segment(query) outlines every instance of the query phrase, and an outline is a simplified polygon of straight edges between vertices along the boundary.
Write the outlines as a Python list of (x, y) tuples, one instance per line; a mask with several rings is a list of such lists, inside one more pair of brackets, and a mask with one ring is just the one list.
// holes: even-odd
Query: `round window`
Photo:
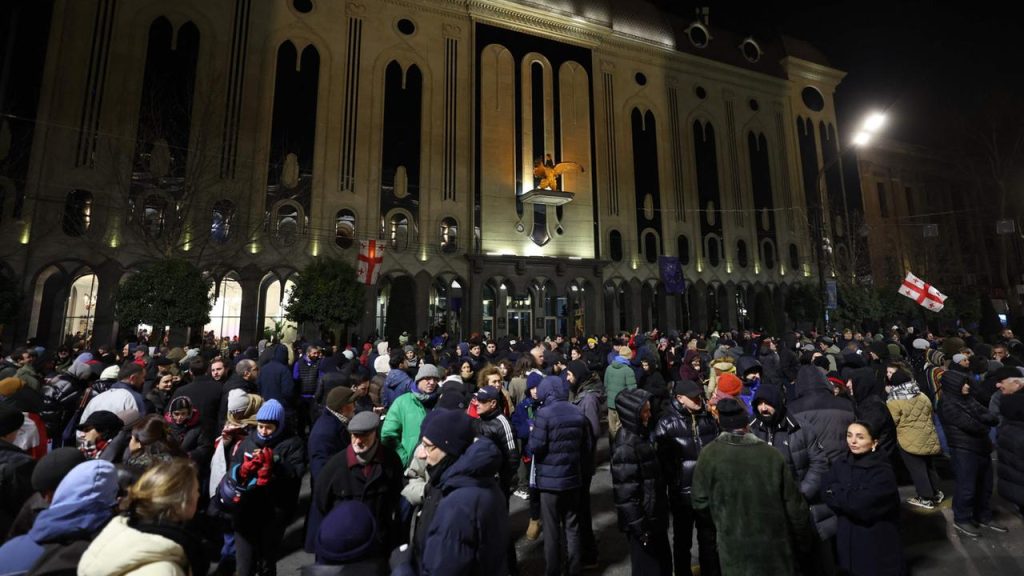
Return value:
[(635, 80), (638, 85), (642, 86), (646, 85), (647, 81), (646, 75), (641, 72), (637, 72), (635, 76)]
[(397, 22), (397, 28), (402, 34), (407, 35), (411, 35), (415, 32), (416, 28), (415, 24), (411, 20), (407, 19), (402, 19)]
[(740, 48), (744, 56), (749, 62), (754, 63), (760, 59), (762, 52), (757, 42), (751, 38), (747, 38), (741, 43)]
[(803, 89), (801, 93), (802, 99), (806, 107), (811, 110), (817, 112), (823, 110), (825, 105), (824, 98), (819, 90), (813, 87), (809, 86)]
[(312, 11), (314, 6), (312, 0), (293, 0), (293, 6), (295, 10), (299, 12), (304, 14), (308, 13)]
[(750, 99), (749, 104), (750, 109), (755, 112), (759, 110), (759, 104), (757, 100), (755, 99)]
[(705, 89), (701, 86), (697, 86), (695, 89), (695, 93), (698, 98), (702, 100), (706, 98), (707, 94)]
[(691, 43), (698, 48), (703, 48), (707, 46), (710, 39), (710, 35), (707, 29), (701, 23), (695, 23), (690, 25), (686, 32)]

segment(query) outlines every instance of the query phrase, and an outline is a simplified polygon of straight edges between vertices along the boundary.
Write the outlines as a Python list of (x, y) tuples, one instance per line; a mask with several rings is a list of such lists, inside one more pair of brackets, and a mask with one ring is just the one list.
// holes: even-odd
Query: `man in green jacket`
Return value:
[(608, 420), (610, 440), (614, 443), (615, 436), (620, 427), (620, 422), (616, 408), (615, 400), (618, 394), (626, 390), (636, 389), (636, 378), (634, 370), (630, 363), (632, 352), (627, 345), (623, 345), (618, 349), (618, 353), (605, 371), (604, 381), (607, 397)]
[(719, 422), (722, 433), (716, 440), (703, 448), (698, 459), (692, 485), (692, 504), (699, 513), (710, 513), (716, 529), (722, 576), (759, 576), (767, 574), (787, 576), (796, 574), (796, 563), (811, 558), (816, 536), (807, 504), (794, 481), (782, 455), (769, 445), (747, 431), (751, 417), (741, 402), (727, 397), (718, 403)]
[(435, 407), (440, 393), (438, 386), (440, 379), (440, 374), (436, 366), (429, 364), (420, 364), (412, 390), (399, 396), (389, 408), (381, 430), (381, 438), (383, 443), (395, 449), (402, 462), (403, 469), (409, 466), (420, 438), (421, 424), (427, 413)]

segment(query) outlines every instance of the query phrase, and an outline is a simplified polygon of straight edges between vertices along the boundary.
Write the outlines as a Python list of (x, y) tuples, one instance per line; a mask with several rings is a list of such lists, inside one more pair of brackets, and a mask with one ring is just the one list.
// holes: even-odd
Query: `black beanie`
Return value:
[(700, 398), (703, 394), (703, 388), (694, 381), (685, 379), (676, 381), (673, 386), (673, 394), (676, 396), (685, 396), (691, 398)]
[(22, 426), (25, 418), (22, 412), (6, 404), (0, 404), (0, 437), (5, 436), (15, 431), (19, 430)]
[(585, 382), (590, 378), (590, 370), (584, 362), (579, 360), (575, 360), (568, 363), (566, 370), (573, 373), (578, 384)]
[(445, 454), (454, 458), (461, 456), (474, 441), (473, 419), (460, 410), (436, 410), (431, 412), (422, 424), (421, 435), (429, 440), (433, 445), (442, 450)]
[(63, 478), (77, 465), (86, 461), (84, 454), (74, 447), (63, 447), (54, 450), (45, 455), (36, 465), (31, 476), (31, 486), (34, 491), (42, 493), (54, 492)]
[(750, 415), (743, 404), (738, 400), (731, 398), (723, 398), (717, 404), (720, 428), (724, 431), (729, 431), (738, 430), (746, 427), (750, 422)]

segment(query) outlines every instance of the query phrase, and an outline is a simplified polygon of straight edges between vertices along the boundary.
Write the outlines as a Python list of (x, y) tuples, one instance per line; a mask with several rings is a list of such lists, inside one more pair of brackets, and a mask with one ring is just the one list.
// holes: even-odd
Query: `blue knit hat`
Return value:
[(360, 560), (370, 552), (376, 540), (377, 527), (374, 517), (367, 505), (357, 500), (348, 500), (337, 503), (321, 522), (315, 545), (316, 563), (333, 565)]
[(431, 443), (448, 455), (458, 459), (474, 441), (473, 419), (461, 410), (435, 410), (430, 412), (429, 417), (424, 419), (421, 429), (421, 435), (429, 439)]
[(261, 439), (265, 440), (278, 435), (283, 431), (285, 424), (285, 411), (283, 406), (275, 399), (271, 399), (263, 404), (257, 413), (256, 420), (266, 422), (273, 422), (277, 423), (277, 427), (274, 433), (269, 437), (265, 438), (258, 434)]

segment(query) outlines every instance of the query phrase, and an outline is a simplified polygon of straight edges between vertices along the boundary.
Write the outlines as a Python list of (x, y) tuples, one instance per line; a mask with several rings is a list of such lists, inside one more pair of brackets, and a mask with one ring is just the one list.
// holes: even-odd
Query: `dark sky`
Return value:
[[(850, 134), (868, 110), (888, 109), (890, 121), (886, 134), (904, 140), (943, 148), (955, 116), (967, 118), (986, 111), (988, 100), (996, 94), (1007, 94), (1024, 109), (1024, 20), (1011, 2), (972, 1), (968, 2), (880, 1), (708, 2), (684, 2), (661, 0), (663, 6), (689, 17), (695, 5), (710, 5), (712, 31), (717, 24), (739, 32), (773, 30), (812, 42), (827, 55), (833, 66), (848, 72), (836, 95), (841, 130)], [(1022, 113), (1015, 112), (1017, 122)]]

